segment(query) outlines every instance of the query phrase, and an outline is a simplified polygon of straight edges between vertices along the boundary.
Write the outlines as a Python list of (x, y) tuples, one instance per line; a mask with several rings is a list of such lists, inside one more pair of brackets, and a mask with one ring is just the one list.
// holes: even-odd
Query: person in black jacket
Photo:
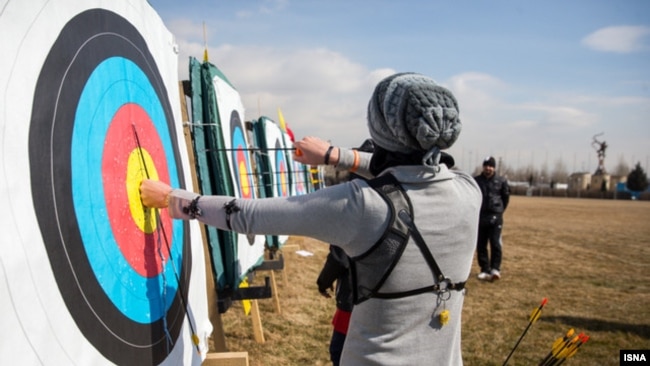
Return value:
[[(483, 161), (483, 170), (481, 174), (475, 177), (475, 179), (481, 189), (483, 198), (480, 214), (478, 235), (477, 242), (477, 258), (481, 271), (478, 275), (479, 279), (488, 281), (501, 279), (502, 242), (503, 214), (509, 203), (510, 190), (506, 179), (497, 175), (495, 171), (496, 162), (494, 158), (490, 156)], [(490, 245), (490, 252), (488, 255), (488, 241)]]
[(336, 282), (336, 310), (332, 320), (333, 330), (329, 348), (330, 358), (334, 366), (338, 366), (346, 336), (353, 305), (350, 271), (350, 264), (349, 259), (342, 249), (331, 245), (329, 254), (317, 280), (319, 292), (326, 298), (331, 298), (330, 291), (334, 289), (334, 282)]

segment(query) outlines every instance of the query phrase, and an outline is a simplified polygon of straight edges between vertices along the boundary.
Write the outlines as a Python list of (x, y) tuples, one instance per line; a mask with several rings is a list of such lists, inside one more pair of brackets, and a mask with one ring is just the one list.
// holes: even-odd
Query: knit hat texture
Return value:
[(368, 124), (370, 135), (376, 144), (389, 151), (407, 153), (418, 151), (429, 151), (434, 148), (443, 149), (451, 147), (458, 137), (462, 127), (459, 117), (458, 103), (452, 93), (447, 89), (436, 84), (434, 80), (421, 74), (411, 73), (399, 73), (388, 77), (379, 82), (375, 89), (368, 106)]
[(496, 162), (494, 157), (490, 156), (489, 156), (485, 158), (483, 162), (483, 166), (489, 166), (494, 167), (496, 166)]

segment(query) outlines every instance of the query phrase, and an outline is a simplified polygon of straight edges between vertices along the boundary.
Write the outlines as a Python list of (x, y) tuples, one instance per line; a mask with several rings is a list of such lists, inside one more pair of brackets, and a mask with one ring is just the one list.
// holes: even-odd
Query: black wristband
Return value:
[(193, 219), (195, 219), (198, 217), (202, 216), (202, 211), (198, 206), (198, 202), (201, 196), (197, 196), (194, 200), (192, 200), (189, 206), (185, 207), (182, 208), (183, 213), (184, 213), (189, 216)]
[(324, 161), (325, 165), (329, 165), (330, 155), (334, 147), (333, 145), (330, 145), (326, 152), (324, 159)]
[(236, 203), (236, 199), (232, 199), (230, 202), (226, 203), (223, 207), (226, 212), (226, 222), (228, 230), (232, 230), (230, 222), (230, 218), (231, 214), (235, 212), (239, 212), (240, 210)]

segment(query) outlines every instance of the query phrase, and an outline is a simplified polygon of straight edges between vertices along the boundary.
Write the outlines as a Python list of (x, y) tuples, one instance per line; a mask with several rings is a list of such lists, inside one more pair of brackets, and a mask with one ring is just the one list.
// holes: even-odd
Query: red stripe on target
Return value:
[[(163, 147), (153, 123), (143, 108), (134, 103), (127, 103), (121, 107), (114, 116), (107, 132), (102, 157), (102, 177), (105, 200), (112, 232), (122, 254), (135, 271), (144, 277), (153, 277), (159, 275), (162, 270), (162, 261), (166, 261), (169, 255), (165, 241), (172, 244), (172, 219), (166, 214), (159, 214), (167, 239), (159, 237), (162, 233), (153, 211), (144, 208), (140, 200), (139, 191), (140, 182), (147, 177), (166, 182), (170, 181)], [(141, 149), (139, 151), (133, 128), (134, 124)]]

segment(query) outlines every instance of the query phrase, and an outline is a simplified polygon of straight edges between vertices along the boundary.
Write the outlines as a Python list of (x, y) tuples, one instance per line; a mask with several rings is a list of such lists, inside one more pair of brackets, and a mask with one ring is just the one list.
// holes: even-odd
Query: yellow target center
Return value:
[(286, 172), (281, 171), (279, 175), (280, 177), (280, 191), (282, 195), (286, 195), (287, 190), (288, 188), (287, 177), (285, 173)]
[(247, 172), (246, 165), (244, 161), (240, 161), (239, 164), (239, 172), (242, 191), (242, 197), (249, 197), (250, 193), (250, 187), (249, 185)]
[(153, 210), (143, 206), (140, 196), (140, 186), (143, 179), (147, 178), (147, 172), (150, 179), (157, 180), (158, 176), (153, 160), (150, 155), (146, 150), (136, 148), (129, 154), (127, 166), (126, 183), (126, 188), (129, 204), (130, 213), (136, 225), (144, 232), (148, 234), (153, 233), (157, 226), (156, 218)]

